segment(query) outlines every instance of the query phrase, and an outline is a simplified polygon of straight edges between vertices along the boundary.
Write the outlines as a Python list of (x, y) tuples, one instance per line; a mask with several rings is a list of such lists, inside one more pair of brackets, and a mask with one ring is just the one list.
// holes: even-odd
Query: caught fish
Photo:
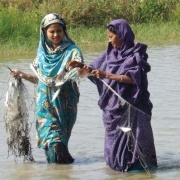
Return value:
[(118, 129), (126, 133), (132, 130), (131, 129), (130, 127), (126, 127), (120, 126), (117, 125), (116, 129)]
[(8, 135), (7, 139), (8, 149), (8, 157), (10, 153), (11, 154), (14, 155), (15, 161), (17, 161), (17, 158), (23, 156), (25, 161), (27, 160), (34, 161), (34, 159), (32, 155), (32, 150), (30, 142), (30, 136), (29, 134), (30, 130), (28, 122), (29, 115), (28, 113), (28, 109), (26, 105), (25, 98), (26, 89), (21, 79), (16, 77), (17, 78), (11, 78), (6, 96), (4, 112), (4, 119), (5, 123), (6, 131)]
[(64, 80), (62, 80), (58, 82), (57, 82), (55, 86), (58, 86), (56, 87), (63, 85), (66, 81), (70, 79), (74, 81), (77, 81), (79, 78), (78, 72), (79, 68), (74, 68), (72, 69), (66, 73), (63, 79)]
[(53, 96), (52, 100), (50, 101), (54, 101), (59, 94), (61, 89), (61, 87), (66, 81), (71, 80), (77, 82), (77, 85), (80, 80), (80, 75), (79, 77), (78, 72), (79, 68), (74, 68), (72, 69), (65, 74), (64, 78), (59, 81), (56, 81), (55, 85), (57, 88), (57, 90)]

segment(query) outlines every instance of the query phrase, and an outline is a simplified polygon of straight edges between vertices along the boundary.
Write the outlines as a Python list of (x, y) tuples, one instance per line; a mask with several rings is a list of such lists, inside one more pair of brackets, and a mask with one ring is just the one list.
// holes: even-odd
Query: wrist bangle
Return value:
[(122, 75), (120, 75), (120, 82), (122, 82), (123, 78), (122, 79)]
[(110, 77), (106, 74), (106, 76), (104, 77), (108, 78)]

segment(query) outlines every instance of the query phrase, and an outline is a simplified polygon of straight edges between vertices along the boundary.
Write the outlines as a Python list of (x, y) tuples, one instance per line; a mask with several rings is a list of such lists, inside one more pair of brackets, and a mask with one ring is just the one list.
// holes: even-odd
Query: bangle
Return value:
[(106, 74), (105, 77), (108, 78), (110, 77)]
[(120, 75), (120, 82), (122, 82), (123, 78), (122, 79), (122, 75)]

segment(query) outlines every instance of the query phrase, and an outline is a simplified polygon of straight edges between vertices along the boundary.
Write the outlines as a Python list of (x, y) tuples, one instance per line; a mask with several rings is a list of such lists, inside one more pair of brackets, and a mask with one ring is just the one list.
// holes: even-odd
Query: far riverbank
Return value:
[[(130, 24), (135, 34), (136, 39), (136, 42), (141, 42), (148, 45), (167, 45), (180, 44), (180, 24), (176, 22), (158, 23), (159, 22), (155, 23), (134, 24)], [(79, 26), (78, 28), (68, 27), (68, 32), (70, 36), (74, 41), (82, 50), (83, 51), (89, 51), (100, 50), (106, 48), (108, 38), (106, 34), (106, 30), (105, 27), (93, 27)], [(1, 56), (14, 55), (19, 55), (36, 54), (36, 51), (38, 46), (38, 42), (39, 32), (35, 30), (34, 34), (31, 34), (31, 38), (25, 38), (21, 39), (20, 35), (14, 39), (0, 43), (0, 52)]]

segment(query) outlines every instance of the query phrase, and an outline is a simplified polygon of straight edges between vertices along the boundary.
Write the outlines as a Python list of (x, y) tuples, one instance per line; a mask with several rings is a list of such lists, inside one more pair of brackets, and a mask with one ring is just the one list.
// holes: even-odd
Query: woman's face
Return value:
[(53, 50), (54, 49), (60, 45), (64, 36), (64, 33), (63, 28), (60, 24), (56, 23), (51, 25), (47, 28), (46, 32), (47, 38), (51, 41), (52, 45)]
[(107, 33), (109, 40), (109, 44), (110, 42), (112, 46), (116, 49), (120, 49), (122, 44), (117, 34), (113, 33), (108, 29), (107, 28)]

